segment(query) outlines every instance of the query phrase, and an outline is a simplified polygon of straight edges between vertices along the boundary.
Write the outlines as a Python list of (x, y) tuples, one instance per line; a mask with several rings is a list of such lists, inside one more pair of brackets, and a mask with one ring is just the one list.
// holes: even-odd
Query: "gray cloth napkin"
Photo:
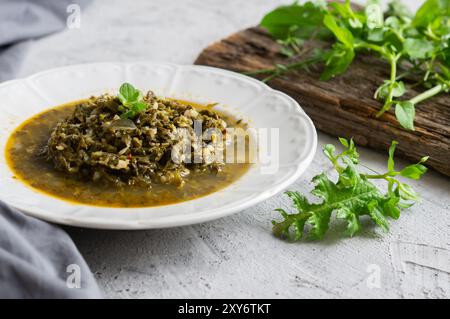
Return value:
[[(91, 272), (69, 236), (62, 230), (55, 226), (24, 215), (20, 212), (0, 202), (0, 298), (98, 298), (102, 296)], [(72, 3), (86, 4), (89, 0), (0, 0), (0, 82), (14, 77), (20, 66), (21, 61), (33, 39), (61, 30), (66, 26), (67, 6)], [(0, 185), (0, 187), (9, 187), (6, 185)]]
[(91, 272), (69, 236), (61, 229), (53, 225), (25, 215), (19, 211), (0, 202), (0, 298), (101, 298), (101, 293)]

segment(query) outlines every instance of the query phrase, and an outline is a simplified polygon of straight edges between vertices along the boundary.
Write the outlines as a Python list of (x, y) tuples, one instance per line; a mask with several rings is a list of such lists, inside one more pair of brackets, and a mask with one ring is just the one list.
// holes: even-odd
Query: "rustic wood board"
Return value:
[[(385, 151), (394, 139), (399, 142), (396, 154), (409, 160), (416, 161), (426, 155), (430, 156), (428, 166), (450, 177), (450, 94), (442, 94), (417, 106), (416, 110), (415, 131), (404, 130), (399, 125), (392, 110), (378, 118), (374, 117), (381, 104), (372, 98), (377, 87), (388, 77), (389, 67), (378, 59), (368, 56), (363, 56), (356, 59), (347, 73), (327, 82), (319, 81), (320, 68), (292, 73), (282, 78), (277, 78), (267, 83), (272, 87), (288, 94), (297, 100), (311, 118), (319, 130), (335, 136), (353, 137), (357, 144)], [(198, 57), (194, 64), (207, 65), (242, 72), (272, 67), (276, 63), (286, 63), (287, 58), (280, 54), (280, 46), (261, 28), (254, 27), (241, 31), (207, 47)], [(418, 91), (411, 91), (406, 97), (416, 95)], [(309, 43), (310, 46), (317, 46), (317, 43)]]

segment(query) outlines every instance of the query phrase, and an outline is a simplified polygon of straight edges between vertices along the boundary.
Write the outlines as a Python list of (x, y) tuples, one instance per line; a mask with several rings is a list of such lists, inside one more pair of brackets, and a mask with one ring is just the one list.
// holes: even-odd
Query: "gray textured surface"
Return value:
[[(450, 297), (450, 251), (449, 180), (431, 171), (415, 186), (424, 198), (422, 202), (403, 214), (400, 220), (393, 223), (389, 234), (384, 234), (370, 227), (353, 239), (344, 238), (334, 231), (322, 243), (304, 243), (288, 244), (271, 236), (270, 220), (278, 216), (272, 212), (278, 206), (288, 207), (289, 201), (281, 194), (241, 213), (209, 223), (187, 227), (161, 230), (127, 232), (68, 229), (96, 276), (106, 296), (123, 298), (138, 297)], [(111, 60), (117, 61), (156, 60), (190, 64), (206, 45), (242, 28), (256, 24), (264, 13), (283, 1), (236, 0), (228, 1), (174, 1), (160, 0), (127, 2), (126, 1), (97, 1), (82, 13), (81, 27), (35, 41), (31, 45), (19, 72), (23, 76), (52, 67), (76, 63)], [(290, 188), (306, 192), (312, 187), (309, 181), (313, 175), (329, 167), (319, 151), (308, 172)], [(376, 169), (383, 170), (386, 156), (367, 150), (362, 150), (362, 159)], [(319, 144), (334, 142), (332, 138), (320, 133)], [(379, 270), (380, 287), (372, 280)], [(412, 6), (417, 7), (417, 2), (408, 1)], [(343, 225), (334, 225), (339, 230)]]

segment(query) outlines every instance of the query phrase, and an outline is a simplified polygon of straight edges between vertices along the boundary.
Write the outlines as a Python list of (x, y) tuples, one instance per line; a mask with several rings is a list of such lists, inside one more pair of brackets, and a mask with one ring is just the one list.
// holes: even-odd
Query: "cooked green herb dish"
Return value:
[(209, 141), (201, 141), (200, 145), (191, 153), (191, 157), (202, 154), (205, 158), (201, 163), (193, 163), (193, 157), (187, 165), (184, 160), (177, 164), (171, 159), (172, 149), (181, 147), (182, 141), (177, 133), (177, 128), (187, 129), (190, 138), (197, 138), (194, 131), (194, 120), (202, 124), (202, 131), (211, 128), (224, 132), (228, 124), (217, 113), (207, 109), (197, 111), (190, 105), (184, 105), (176, 101), (158, 98), (150, 91), (142, 100), (144, 111), (134, 115), (132, 119), (119, 116), (122, 105), (119, 99), (110, 95), (93, 98), (76, 106), (74, 113), (68, 118), (58, 124), (51, 134), (47, 147), (47, 155), (59, 170), (95, 180), (107, 180), (115, 184), (142, 185), (150, 185), (155, 183), (174, 184), (180, 187), (184, 182), (184, 178), (192, 172), (207, 171), (216, 173), (222, 170), (224, 163), (215, 160), (213, 152), (220, 151)]
[(149, 92), (144, 96), (129, 84), (124, 84), (117, 96), (107, 94), (53, 108), (30, 119), (20, 126), (10, 137), (6, 150), (7, 159), (16, 176), (37, 189), (64, 199), (93, 205), (123, 207), (153, 206), (178, 202), (206, 195), (225, 187), (243, 175), (249, 167), (249, 163), (225, 163), (223, 156), (216, 156), (225, 151), (226, 127), (244, 127), (238, 120), (213, 110), (209, 107), (186, 102), (160, 98)]

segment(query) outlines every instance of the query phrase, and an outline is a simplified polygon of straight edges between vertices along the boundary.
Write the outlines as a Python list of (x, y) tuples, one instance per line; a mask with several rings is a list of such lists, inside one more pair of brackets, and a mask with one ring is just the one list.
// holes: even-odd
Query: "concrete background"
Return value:
[[(449, 179), (430, 171), (415, 187), (423, 196), (423, 201), (404, 213), (399, 221), (392, 222), (390, 233), (385, 234), (369, 225), (364, 232), (352, 239), (340, 235), (343, 225), (335, 223), (325, 240), (317, 243), (305, 242), (289, 244), (272, 236), (270, 220), (279, 216), (272, 209), (279, 207), (290, 208), (290, 201), (282, 194), (238, 214), (209, 223), (179, 228), (145, 231), (103, 231), (71, 228), (67, 229), (89, 264), (106, 296), (116, 298), (136, 298), (283, 297), (349, 297), (353, 298), (450, 297), (450, 252)], [(190, 64), (205, 46), (240, 29), (257, 24), (264, 13), (286, 1), (234, 0), (206, 0), (98, 1), (82, 12), (81, 28), (68, 30), (33, 42), (20, 68), (20, 77), (52, 67), (85, 62), (152, 60)], [(305, 193), (311, 190), (310, 179), (319, 172), (331, 169), (319, 150), (311, 167), (290, 189)], [(385, 169), (386, 155), (361, 148), (362, 161), (381, 172)], [(335, 138), (319, 133), (319, 145), (336, 142)], [(421, 1), (406, 1), (412, 8), (417, 8)]]

